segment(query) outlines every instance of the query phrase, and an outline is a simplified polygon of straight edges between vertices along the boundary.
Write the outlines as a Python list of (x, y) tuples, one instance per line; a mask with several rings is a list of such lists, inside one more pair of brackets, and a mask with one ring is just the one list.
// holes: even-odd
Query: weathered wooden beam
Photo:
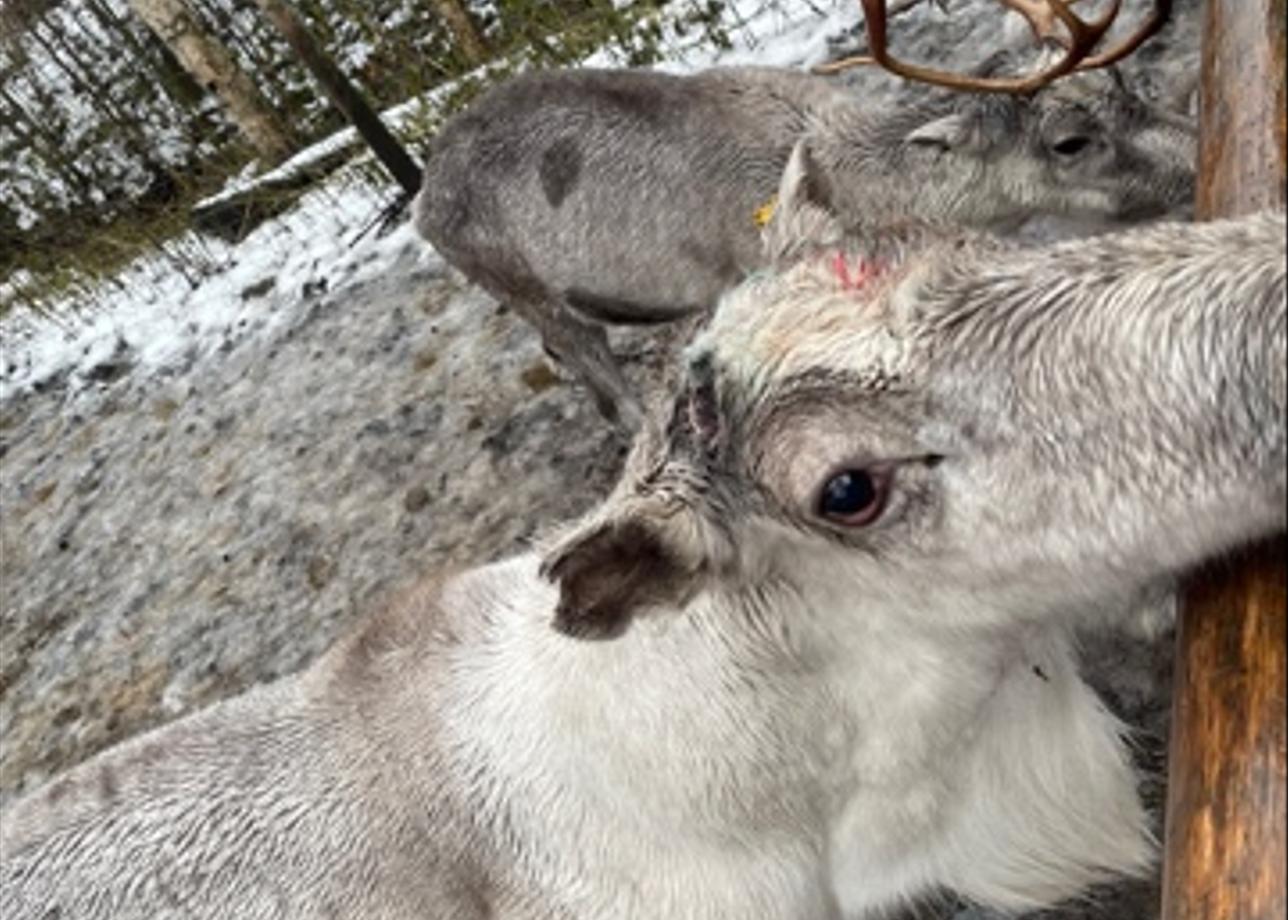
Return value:
[[(1170, 760), (1162, 911), (1164, 920), (1284, 920), (1288, 915), (1286, 827), (1288, 800), (1285, 748), (1285, 699), (1288, 592), (1285, 573), (1288, 544), (1281, 538), (1196, 575), (1187, 589), (1178, 636)], [(1200, 109), (1201, 131), (1196, 216), (1200, 219), (1233, 216), (1285, 202), (1285, 0), (1207, 0), (1203, 36)]]

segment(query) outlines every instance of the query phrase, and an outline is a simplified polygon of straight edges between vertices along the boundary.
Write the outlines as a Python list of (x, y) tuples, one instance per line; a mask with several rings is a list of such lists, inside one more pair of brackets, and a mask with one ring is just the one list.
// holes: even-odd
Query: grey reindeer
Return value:
[(726, 297), (682, 364), (676, 391), (643, 428), (618, 487), (599, 507), (536, 551), (425, 582), (342, 640), (308, 670), (137, 738), (84, 763), (6, 810), (0, 828), (0, 914), (7, 920), (358, 918), (365, 920), (855, 920), (944, 887), (1005, 911), (1046, 906), (1115, 874), (1145, 871), (1154, 851), (1118, 723), (1077, 674), (1072, 630), (1122, 617), (1186, 566), (1285, 526), (1285, 223), (1282, 213), (1209, 224), (1170, 224), (1025, 250), (962, 231), (907, 230), (887, 239), (845, 235), (834, 214), (811, 199), (807, 158), (796, 155), (786, 171), (766, 267)]
[[(912, 217), (1009, 230), (1027, 218), (1053, 214), (1130, 221), (1157, 216), (1193, 200), (1194, 133), (1187, 123), (1134, 97), (1112, 71), (1081, 73), (1027, 97), (932, 91), (902, 109), (878, 110), (826, 78), (784, 68), (718, 68), (687, 77), (644, 71), (570, 70), (523, 75), (495, 88), (446, 125), (433, 145), (413, 212), (416, 227), (447, 261), (536, 326), (548, 351), (588, 385), (603, 413), (633, 431), (641, 409), (610, 349), (602, 323), (644, 323), (668, 320), (710, 308), (723, 290), (763, 264), (756, 215), (770, 201), (794, 144), (804, 135), (820, 187), (846, 221), (860, 223)], [(986, 70), (1005, 65), (1001, 56), (986, 62)]]

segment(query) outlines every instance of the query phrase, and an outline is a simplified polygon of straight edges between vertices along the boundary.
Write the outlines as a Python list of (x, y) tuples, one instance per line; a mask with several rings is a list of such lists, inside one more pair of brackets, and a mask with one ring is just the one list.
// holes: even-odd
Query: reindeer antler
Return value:
[[(861, 0), (871, 55), (846, 59), (814, 69), (820, 73), (834, 73), (852, 66), (874, 63), (891, 72), (912, 80), (969, 91), (1024, 93), (1036, 90), (1069, 73), (1106, 66), (1128, 55), (1160, 29), (1170, 16), (1173, 0), (1154, 0), (1153, 12), (1136, 31), (1114, 47), (1097, 55), (1091, 54), (1115, 22), (1121, 7), (1121, 0), (1111, 0), (1103, 15), (1090, 21), (1081, 19), (1070, 10), (1071, 0), (998, 0), (1004, 5), (1024, 15), (1037, 38), (1063, 46), (1065, 54), (1055, 63), (1034, 74), (1017, 77), (975, 77), (901, 61), (889, 54), (887, 27), (889, 16), (885, 0)], [(1061, 35), (1056, 22), (1063, 24), (1068, 36)]]
[[(1067, 8), (1080, 0), (997, 0), (1003, 5), (1017, 12), (1027, 20), (1035, 36), (1041, 41), (1052, 42), (1072, 52), (1075, 43), (1063, 36), (1057, 26), (1058, 21), (1070, 25), (1069, 19), (1064, 15), (1070, 13)], [(1130, 36), (1112, 49), (1098, 55), (1083, 58), (1073, 70), (1080, 71), (1106, 66), (1114, 63), (1131, 53), (1160, 29), (1170, 16), (1173, 0), (1155, 0), (1150, 17)], [(1109, 12), (1111, 19), (1116, 17), (1118, 3)]]
[[(998, 0), (1002, 5), (1015, 11), (1027, 20), (1036, 38), (1040, 41), (1052, 41), (1064, 45), (1064, 40), (1057, 27), (1057, 17), (1050, 4), (1042, 0)], [(1078, 0), (1068, 0), (1070, 6)]]

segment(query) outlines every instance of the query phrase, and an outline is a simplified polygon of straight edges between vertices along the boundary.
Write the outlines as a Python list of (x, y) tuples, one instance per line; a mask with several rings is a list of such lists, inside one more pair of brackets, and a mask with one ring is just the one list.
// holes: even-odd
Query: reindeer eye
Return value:
[(818, 501), (818, 512), (820, 516), (835, 523), (854, 527), (863, 526), (873, 522), (883, 510), (889, 483), (889, 474), (860, 469), (850, 469), (836, 473), (824, 485)]
[(1063, 137), (1052, 144), (1052, 149), (1056, 154), (1069, 157), (1077, 155), (1091, 145), (1091, 139), (1084, 135), (1076, 134)]

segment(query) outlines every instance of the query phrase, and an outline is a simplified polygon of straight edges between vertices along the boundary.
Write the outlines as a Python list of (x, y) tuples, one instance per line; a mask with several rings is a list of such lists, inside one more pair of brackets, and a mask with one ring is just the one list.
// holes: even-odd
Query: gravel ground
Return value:
[(455, 278), (432, 255), (409, 256), (397, 273), (378, 282), (318, 297), (270, 336), (229, 330), (217, 358), (150, 379), (133, 379), (127, 350), (97, 372), (104, 380), (93, 390), (69, 399), (57, 383), (2, 407), (3, 474), (0, 478), (4, 642), (0, 665), (0, 788), (7, 797), (135, 732), (302, 667), (375, 602), (428, 567), (471, 563), (516, 549), (541, 525), (579, 513), (609, 486), (623, 447), (586, 401), (558, 377), (525, 324)]
[[(625, 449), (578, 388), (566, 382), (523, 323), (421, 249), (408, 249), (380, 280), (326, 291), (321, 276), (309, 284), (286, 322), (227, 329), (216, 356), (190, 358), (155, 375), (133, 373), (129, 346), (94, 368), (94, 386), (74, 394), (64, 378), (0, 403), (0, 803), (127, 736), (299, 669), (383, 598), (428, 569), (479, 562), (521, 548), (541, 528), (587, 509), (611, 484)], [(1148, 801), (1161, 802), (1172, 637), (1088, 636), (1087, 670), (1113, 710), (1136, 729)], [(1137, 83), (1161, 94), (1178, 92), (1194, 65), (1194, 3), (1186, 0), (1178, 36), (1147, 47), (1132, 71)], [(1079, 904), (1043, 916), (1056, 920), (1142, 920), (1156, 916), (1157, 880), (1110, 887)], [(674, 349), (673, 335), (635, 331), (618, 336), (631, 375), (652, 380)], [(973, 34), (958, 21), (914, 32), (910, 49), (962, 48)], [(948, 902), (924, 906), (917, 916), (983, 920), (984, 915)], [(882, 76), (857, 71), (846, 78), (858, 89), (889, 93)], [(838, 55), (855, 47), (844, 37), (834, 44)]]

